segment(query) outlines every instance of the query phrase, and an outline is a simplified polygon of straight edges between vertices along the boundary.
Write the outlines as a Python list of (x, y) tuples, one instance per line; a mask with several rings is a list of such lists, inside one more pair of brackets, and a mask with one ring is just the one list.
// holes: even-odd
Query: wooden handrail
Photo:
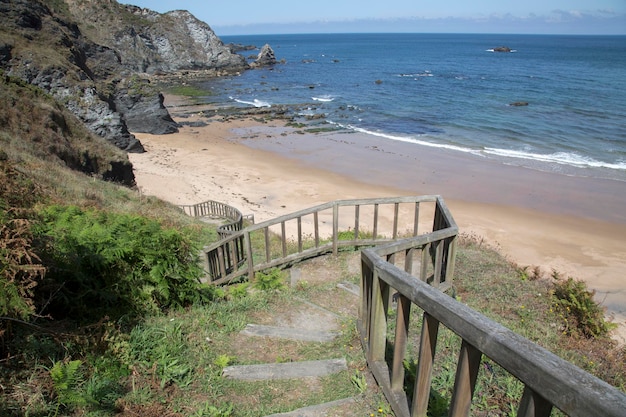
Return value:
[[(203, 258), (208, 282), (219, 285), (235, 281), (246, 277), (253, 281), (255, 273), (271, 268), (284, 266), (306, 259), (330, 252), (337, 253), (341, 248), (371, 246), (399, 239), (405, 232), (398, 230), (403, 226), (409, 236), (416, 236), (420, 233), (427, 233), (441, 226), (442, 219), (451, 219), (440, 196), (411, 196), (388, 198), (338, 200), (302, 210), (249, 226), (239, 231), (233, 232), (218, 242), (205, 248)], [(322, 218), (327, 218), (329, 233), (326, 240), (322, 238)], [(272, 238), (277, 239), (278, 251), (272, 247)], [(421, 230), (420, 221), (429, 225), (425, 230)], [(339, 229), (345, 227), (351, 233), (344, 233)], [(312, 242), (311, 247), (304, 247), (304, 242)], [(232, 248), (242, 249), (241, 256)], [(287, 224), (293, 226), (290, 234), (287, 229)]]
[[(362, 256), (361, 306), (359, 312), (358, 326), (369, 367), (398, 417), (426, 417), (439, 326), (443, 325), (462, 338), (449, 416), (468, 416), (482, 355), (491, 359), (524, 384), (524, 392), (519, 401), (518, 416), (549, 416), (552, 408), (556, 407), (570, 416), (597, 416), (616, 417), (625, 415), (626, 396), (619, 390), (466, 306), (425, 282), (424, 277), (417, 277), (387, 261), (391, 254), (404, 252), (409, 248), (424, 249), (432, 237), (420, 236), (380, 247), (363, 249)], [(411, 304), (423, 309), (423, 321), (419, 346), (415, 388), (410, 402), (403, 386), (404, 374), (403, 362), (406, 358), (410, 311)], [(388, 342), (391, 335), (387, 335), (389, 296), (392, 291), (396, 291), (397, 307), (394, 342)], [(392, 358), (386, 358), (387, 347), (394, 346)], [(445, 229), (433, 233), (445, 234)]]

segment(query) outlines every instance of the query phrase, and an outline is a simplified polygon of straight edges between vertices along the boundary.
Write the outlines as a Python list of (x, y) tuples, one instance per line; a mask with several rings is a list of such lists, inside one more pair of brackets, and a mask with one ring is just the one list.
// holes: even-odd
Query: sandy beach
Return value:
[[(565, 275), (584, 280), (607, 309), (608, 314), (620, 326), (617, 337), (626, 341), (626, 182), (574, 177), (510, 166), (468, 155), (343, 133), (302, 134), (278, 121), (267, 123), (237, 119), (225, 121), (207, 117), (210, 108), (189, 106), (171, 95), (165, 103), (176, 122), (185, 122), (179, 133), (159, 136), (136, 133), (147, 152), (142, 154), (129, 154), (140, 191), (175, 204), (192, 204), (208, 200), (215, 200), (237, 207), (245, 214), (253, 214), (257, 222), (333, 200), (406, 195), (439, 194), (444, 197), (462, 233), (479, 235), (520, 266), (539, 266), (547, 277), (553, 269)], [(189, 122), (204, 121), (206, 126), (192, 127)]]

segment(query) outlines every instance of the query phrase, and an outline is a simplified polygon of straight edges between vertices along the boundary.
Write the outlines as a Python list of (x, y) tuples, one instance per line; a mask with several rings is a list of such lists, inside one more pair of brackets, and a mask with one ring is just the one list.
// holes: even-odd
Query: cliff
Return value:
[(113, 0), (0, 0), (0, 71), (43, 90), (77, 117), (93, 132), (124, 150), (131, 152), (143, 152), (143, 147), (130, 131), (160, 134), (175, 132), (178, 128), (163, 105), (163, 97), (144, 75), (151, 73), (185, 70), (205, 70), (214, 75), (240, 71), (248, 68), (244, 58), (231, 52), (217, 37), (208, 25), (196, 19), (188, 12), (178, 11), (162, 14), (132, 6), (122, 5)]

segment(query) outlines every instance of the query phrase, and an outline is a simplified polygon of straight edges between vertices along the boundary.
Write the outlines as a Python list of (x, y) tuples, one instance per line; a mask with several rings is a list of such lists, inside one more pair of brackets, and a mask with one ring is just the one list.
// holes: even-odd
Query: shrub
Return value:
[(579, 333), (588, 338), (594, 338), (606, 336), (616, 325), (605, 320), (604, 310), (593, 298), (595, 291), (589, 291), (585, 283), (579, 280), (575, 280), (570, 277), (563, 280), (556, 271), (553, 272), (554, 284), (554, 289), (553, 294), (555, 301), (555, 307), (564, 319), (565, 331), (571, 334), (575, 334)]
[(138, 314), (191, 304), (202, 299), (199, 280), (201, 269), (196, 258), (198, 251), (190, 237), (179, 231), (162, 227), (159, 222), (139, 216), (92, 210), (84, 210), (74, 206), (50, 206), (41, 212), (43, 222), (37, 235), (46, 242), (42, 257), (49, 269), (43, 288), (45, 297), (50, 299), (50, 310), (54, 313), (61, 313), (86, 318), (98, 318), (102, 315)]
[(253, 283), (253, 287), (260, 290), (280, 290), (285, 288), (285, 284), (283, 275), (281, 271), (277, 268), (273, 268), (266, 272), (260, 272), (256, 274), (255, 279)]

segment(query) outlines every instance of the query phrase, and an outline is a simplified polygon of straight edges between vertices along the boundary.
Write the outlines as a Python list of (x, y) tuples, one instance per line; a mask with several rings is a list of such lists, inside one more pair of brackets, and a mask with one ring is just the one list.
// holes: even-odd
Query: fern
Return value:
[(56, 395), (57, 411), (57, 415), (60, 407), (68, 409), (86, 404), (86, 400), (77, 389), (81, 381), (81, 375), (79, 371), (82, 364), (81, 360), (74, 360), (66, 363), (62, 361), (55, 362), (49, 372), (52, 379), (54, 391)]
[(159, 222), (139, 216), (80, 209), (73, 206), (52, 206), (42, 212), (44, 223), (39, 232), (41, 237), (50, 241), (46, 254), (47, 262), (52, 265), (48, 287), (56, 290), (51, 307), (66, 314), (97, 318), (105, 314), (113, 316), (130, 313), (141, 314), (157, 310), (189, 305), (202, 299), (198, 281), (201, 271), (200, 265), (192, 260), (199, 251), (186, 232), (164, 228)]

